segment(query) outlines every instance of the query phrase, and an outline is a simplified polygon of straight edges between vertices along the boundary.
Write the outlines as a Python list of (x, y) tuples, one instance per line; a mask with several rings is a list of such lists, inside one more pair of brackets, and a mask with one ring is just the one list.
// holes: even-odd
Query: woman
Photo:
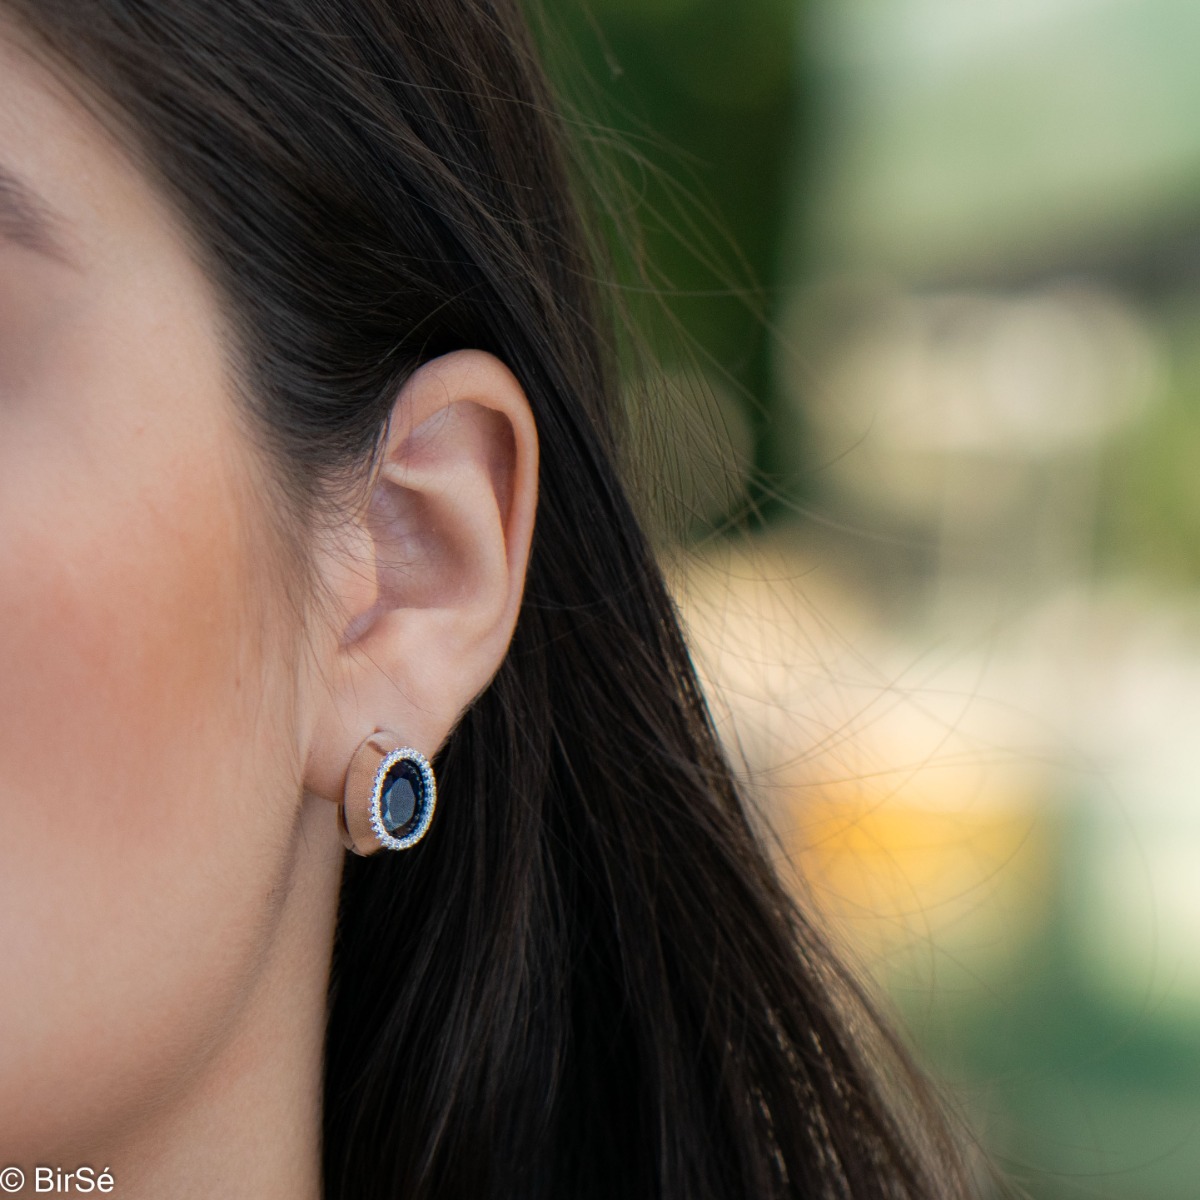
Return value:
[(668, 594), (620, 484), (611, 346), (555, 117), (518, 14), (509, 0), (4, 0), (0, 5), (0, 793), (0, 1159), (21, 1169), (33, 1195), (38, 1164), (82, 1190), (106, 1168), (120, 1197), (537, 1198), (952, 1197), (970, 1192), (956, 1155), (916, 1079), (771, 874), (714, 739)]

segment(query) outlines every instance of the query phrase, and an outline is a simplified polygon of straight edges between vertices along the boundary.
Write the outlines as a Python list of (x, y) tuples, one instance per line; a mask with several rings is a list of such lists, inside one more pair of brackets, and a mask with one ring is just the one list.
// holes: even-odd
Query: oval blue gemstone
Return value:
[(411, 823), (417, 811), (419, 799), (423, 796), (424, 785), (421, 771), (415, 764), (407, 760), (401, 760), (392, 766), (385, 777), (381, 795), (381, 814), (385, 830), (391, 835), (395, 835)]

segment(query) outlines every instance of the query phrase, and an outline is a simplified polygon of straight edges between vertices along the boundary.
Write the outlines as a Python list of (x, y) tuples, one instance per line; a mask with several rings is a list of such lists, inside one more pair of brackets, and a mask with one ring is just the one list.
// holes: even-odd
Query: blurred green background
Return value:
[(563, 43), (549, 54), (600, 148), (618, 134), (616, 209), (642, 232), (646, 260), (625, 282), (630, 315), (666, 368), (667, 385), (639, 393), (645, 427), (682, 459), (662, 478), (685, 534), (666, 551), (720, 726), (782, 839), (781, 863), (899, 1008), (919, 1050), (997, 1157), (1035, 1198), (1100, 1197), (1159, 1200), (1200, 1196), (1200, 55), (1200, 3), (1184, 0), (596, 0), (554, 12)]

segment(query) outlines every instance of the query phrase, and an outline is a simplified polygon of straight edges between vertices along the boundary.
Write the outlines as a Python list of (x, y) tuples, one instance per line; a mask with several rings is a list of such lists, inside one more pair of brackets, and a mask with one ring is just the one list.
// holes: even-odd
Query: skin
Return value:
[(504, 365), (482, 352), (462, 351), (425, 365), (396, 398), (381, 471), (357, 506), (340, 514), (306, 545), (318, 586), (307, 592), (284, 548), (270, 472), (245, 429), (218, 345), (222, 302), (188, 252), (180, 220), (70, 91), (0, 24), (0, 165), (22, 179), (54, 216), (55, 248), (0, 225), (0, 1024), (0, 1165), (110, 1168), (120, 1197), (319, 1197), (320, 1074), (328, 971), (342, 861), (334, 810), (353, 749), (376, 728), (392, 729), (430, 756), (501, 663), (517, 616), (536, 502), (536, 436), (524, 394)]

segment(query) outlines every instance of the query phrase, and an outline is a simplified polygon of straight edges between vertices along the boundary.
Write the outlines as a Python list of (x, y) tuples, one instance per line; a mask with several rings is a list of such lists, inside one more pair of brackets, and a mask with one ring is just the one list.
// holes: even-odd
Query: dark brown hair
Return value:
[(597, 268), (572, 190), (566, 145), (521, 15), (510, 0), (4, 0), (39, 40), (106, 98), (142, 164), (176, 205), (229, 311), (231, 361), (297, 520), (307, 521), (370, 462), (398, 387), (423, 360), (457, 347), (479, 347), (503, 358), (526, 388), (541, 437), (540, 507), (523, 609), (507, 659), (440, 753), (441, 807), (433, 832), (414, 852), (347, 861), (330, 992), (323, 1152), (329, 1200), (701, 1200), (966, 1197), (971, 1187), (927, 1088), (770, 869), (714, 735), (667, 588), (619, 477), (620, 432), (611, 329), (593, 283)]

